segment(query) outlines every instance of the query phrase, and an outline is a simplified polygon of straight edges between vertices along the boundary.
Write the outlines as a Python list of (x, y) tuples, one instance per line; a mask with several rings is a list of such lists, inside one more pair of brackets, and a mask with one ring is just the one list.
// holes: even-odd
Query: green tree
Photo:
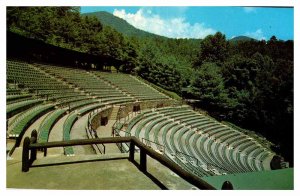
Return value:
[(195, 75), (194, 81), (192, 81), (192, 87), (193, 91), (192, 93), (201, 100), (202, 104), (203, 105), (207, 104), (208, 105), (222, 107), (227, 104), (227, 99), (228, 97), (227, 92), (224, 87), (224, 80), (223, 80), (220, 68), (218, 67), (216, 63), (204, 63), (197, 71)]
[(209, 35), (203, 40), (202, 41), (200, 45), (200, 51), (194, 63), (194, 68), (198, 68), (205, 62), (210, 62), (219, 63), (217, 64), (224, 62), (225, 60), (228, 56), (229, 48), (229, 44), (227, 40), (226, 42), (226, 37), (222, 33), (218, 32), (214, 35)]

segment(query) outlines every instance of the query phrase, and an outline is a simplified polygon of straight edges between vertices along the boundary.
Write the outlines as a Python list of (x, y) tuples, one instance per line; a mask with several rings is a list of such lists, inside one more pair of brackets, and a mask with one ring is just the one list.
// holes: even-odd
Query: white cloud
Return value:
[(243, 10), (247, 13), (251, 13), (256, 12), (256, 8), (252, 7), (244, 7)]
[(245, 33), (245, 35), (258, 40), (266, 40), (266, 36), (265, 38), (263, 31), (260, 29), (258, 29), (254, 32), (249, 32)]
[(147, 11), (148, 14), (151, 14), (152, 12), (149, 8)]
[(135, 13), (126, 13), (125, 9), (119, 10), (115, 9), (113, 13), (116, 16), (121, 18), (125, 20), (130, 24), (137, 28), (156, 34), (172, 38), (203, 38), (210, 34), (215, 34), (216, 30), (206, 27), (203, 23), (199, 23), (191, 24), (187, 22), (185, 18), (180, 17), (176, 17), (169, 19), (163, 19), (158, 15), (152, 14), (151, 10), (146, 10), (140, 9)]

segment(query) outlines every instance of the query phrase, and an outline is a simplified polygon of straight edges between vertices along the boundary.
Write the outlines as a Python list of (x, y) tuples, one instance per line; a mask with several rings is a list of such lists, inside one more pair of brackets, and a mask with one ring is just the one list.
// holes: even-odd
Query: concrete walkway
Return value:
[[(49, 142), (56, 141), (63, 141), (63, 125), (68, 116), (69, 115), (66, 115), (64, 116), (56, 122), (52, 129), (51, 129), (48, 140)], [(64, 153), (63, 147), (60, 147), (56, 148), (49, 148), (47, 151), (47, 156), (56, 155), (63, 155)]]
[[(106, 137), (112, 137), (112, 127), (115, 122), (115, 120), (108, 120), (108, 124), (105, 126), (99, 126), (97, 130), (96, 131), (99, 138)], [(120, 151), (116, 144), (105, 144), (106, 149), (106, 153), (119, 153)]]
[[(162, 185), (168, 189), (183, 189), (185, 190), (194, 189), (193, 185), (190, 184), (175, 174), (170, 170), (156, 161), (149, 157), (147, 159), (147, 168), (148, 174), (141, 172), (133, 163), (128, 160), (128, 154), (124, 153), (117, 153), (119, 154), (101, 155), (89, 155), (68, 157), (64, 156), (53, 157), (49, 157), (38, 159), (34, 162), (34, 166), (27, 172), (21, 172), (21, 162), (16, 160), (10, 160), (6, 162), (6, 184), (7, 188), (26, 189), (46, 189), (69, 190), (147, 190), (158, 190), (163, 188)], [(138, 157), (136, 154), (136, 161), (139, 162)]]
[[(71, 140), (76, 139), (88, 139), (85, 129), (85, 127), (87, 123), (89, 113), (87, 113), (87, 114), (81, 117), (76, 121), (72, 127), (70, 134), (70, 138)], [(91, 145), (84, 145), (82, 146), (73, 146), (73, 148), (75, 155), (84, 154), (88, 155), (89, 154), (95, 154)]]

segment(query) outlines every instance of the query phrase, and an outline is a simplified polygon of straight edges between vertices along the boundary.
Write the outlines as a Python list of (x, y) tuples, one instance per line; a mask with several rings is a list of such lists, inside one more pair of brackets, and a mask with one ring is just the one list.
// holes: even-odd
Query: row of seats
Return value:
[[(7, 89), (8, 94), (7, 97), (7, 117), (9, 118), (14, 115), (12, 119), (10, 120), (7, 132), (9, 137), (21, 137), (31, 123), (42, 115), (46, 111), (48, 111), (49, 107), (54, 107), (54, 104), (60, 104), (60, 100), (63, 104), (69, 103), (74, 109), (80, 106), (94, 103), (96, 101), (92, 100), (82, 102), (78, 102), (78, 92), (76, 92), (67, 85), (51, 76), (46, 74), (30, 64), (22, 62), (7, 61), (7, 80), (15, 83), (10, 85), (8, 82)], [(76, 100), (69, 100), (65, 101), (60, 98), (65, 98), (66, 94), (70, 96), (76, 97)], [(19, 92), (17, 93), (10, 93), (11, 89)], [(88, 97), (86, 96), (80, 100), (86, 99)], [(28, 90), (32, 94), (28, 94)], [(50, 101), (55, 101), (54, 103)]]
[(97, 72), (93, 72), (94, 74), (103, 79), (109, 82), (114, 85), (118, 88), (134, 97), (139, 100), (149, 100), (162, 99), (166, 99), (169, 98), (160, 93), (152, 88), (141, 82), (137, 79), (127, 74), (113, 73)]
[(49, 135), (52, 128), (57, 121), (67, 112), (67, 108), (59, 108), (49, 113), (41, 123), (38, 129), (38, 133), (39, 133), (37, 142), (38, 141), (40, 143), (44, 143), (48, 141)]
[(82, 69), (78, 69), (62, 67), (54, 66), (41, 66), (39, 65), (40, 68), (46, 71), (54, 76), (61, 78), (65, 81), (71, 84), (87, 93), (91, 96), (98, 98), (100, 98), (103, 103), (107, 100), (111, 100), (112, 94), (113, 96), (114, 97), (118, 97), (118, 99), (129, 99), (129, 97), (125, 95), (121, 92), (115, 89), (111, 86), (100, 79)]
[[(196, 173), (200, 176), (215, 175), (227, 173), (236, 173), (258, 171), (270, 169), (269, 164), (263, 164), (266, 159), (274, 154), (265, 148), (253, 139), (246, 135), (238, 131), (224, 125), (208, 117), (195, 112), (185, 107), (169, 107), (171, 108), (154, 109), (145, 111), (135, 117), (127, 124), (123, 125), (123, 130), (134, 135), (142, 140), (144, 138), (160, 145), (164, 145), (166, 149), (166, 155), (179, 163), (184, 163), (184, 167), (190, 168), (191, 172)], [(178, 158), (177, 154), (181, 154), (181, 158)], [(195, 159), (196, 161), (198, 165), (195, 165)], [(208, 165), (211, 169), (207, 169)]]
[(6, 94), (9, 95), (20, 95), (21, 93), (22, 92), (18, 89), (6, 89)]
[[(8, 61), (7, 72), (7, 79), (12, 80), (20, 86), (20, 87), (29, 89), (33, 93), (37, 96), (47, 97), (48, 95), (49, 100), (54, 100), (59, 98), (67, 93), (71, 93), (75, 96), (79, 93), (74, 92), (74, 89), (70, 89), (69, 86), (58, 80), (46, 74), (30, 64), (21, 62), (16, 62)], [(50, 98), (55, 93), (55, 99)]]
[(29, 107), (37, 104), (42, 102), (42, 100), (38, 99), (27, 99), (29, 100), (24, 100), (15, 102), (13, 103), (7, 104), (6, 108), (6, 112), (8, 115), (13, 112), (20, 109), (24, 108), (28, 108)]
[(27, 100), (32, 98), (32, 95), (30, 94), (19, 94), (15, 95), (6, 95), (6, 102), (7, 104), (11, 104), (17, 102)]
[[(78, 114), (75, 110), (74, 112), (70, 113), (65, 122), (64, 121), (63, 130), (63, 140), (66, 141), (70, 140), (70, 132), (73, 125), (77, 119), (78, 118)], [(74, 155), (74, 151), (72, 147), (70, 146), (66, 146), (68, 147), (64, 147), (64, 154), (68, 156)]]
[(47, 111), (51, 110), (49, 109), (54, 109), (54, 105), (50, 104), (38, 104), (38, 105), (25, 111), (21, 113), (16, 117), (14, 119), (9, 125), (8, 130), (8, 134), (13, 137), (18, 137), (23, 135), (26, 129), (36, 118), (36, 117), (40, 116)]
[[(59, 139), (70, 140), (70, 133), (72, 126), (76, 121), (77, 117), (95, 109), (103, 107), (107, 105), (122, 104), (136, 101), (135, 97), (98, 76), (94, 73), (78, 69), (54, 66), (50, 65), (30, 64), (22, 62), (7, 61), (7, 81), (13, 81), (13, 85), (7, 85), (7, 92), (11, 92), (16, 91), (16, 93), (10, 93), (7, 97), (8, 102), (7, 107), (7, 112), (18, 111), (18, 113), (9, 119), (7, 134), (11, 137), (22, 137), (27, 128), (44, 114), (47, 114), (38, 127), (38, 142), (47, 142), (51, 133), (51, 130), (62, 117), (68, 114), (68, 117), (64, 120), (63, 133), (63, 138), (56, 138)], [(72, 146), (65, 149), (65, 154), (70, 155), (74, 153)], [(161, 95), (155, 91), (152, 91), (156, 94)], [(126, 78), (131, 77), (126, 74)], [(163, 96), (160, 98), (167, 98)], [(146, 86), (141, 85), (145, 88)]]

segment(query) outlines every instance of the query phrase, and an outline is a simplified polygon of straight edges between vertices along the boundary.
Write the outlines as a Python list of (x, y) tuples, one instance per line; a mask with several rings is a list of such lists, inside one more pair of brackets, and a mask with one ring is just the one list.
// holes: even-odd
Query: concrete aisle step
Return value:
[[(85, 128), (88, 118), (89, 113), (87, 113), (87, 114), (83, 116), (76, 121), (72, 127), (70, 134), (71, 141), (73, 139), (88, 139), (85, 129)], [(82, 154), (95, 154), (91, 145), (84, 145), (82, 146), (73, 146), (74, 151), (75, 155)]]
[[(65, 121), (68, 116), (67, 114), (57, 121), (53, 127), (50, 132), (48, 141), (50, 142), (53, 141), (62, 141), (63, 139), (63, 125)], [(58, 148), (52, 148), (48, 149), (48, 155), (60, 155), (64, 154), (63, 146)]]
[(115, 105), (117, 106), (114, 106), (110, 117), (110, 120), (117, 120), (117, 117), (120, 106), (119, 105)]
[[(99, 126), (97, 130), (96, 129), (98, 137), (112, 137), (112, 127), (115, 122), (115, 120), (109, 120), (107, 125), (105, 126)], [(105, 144), (106, 152), (107, 153), (119, 153), (120, 151), (116, 144)]]

